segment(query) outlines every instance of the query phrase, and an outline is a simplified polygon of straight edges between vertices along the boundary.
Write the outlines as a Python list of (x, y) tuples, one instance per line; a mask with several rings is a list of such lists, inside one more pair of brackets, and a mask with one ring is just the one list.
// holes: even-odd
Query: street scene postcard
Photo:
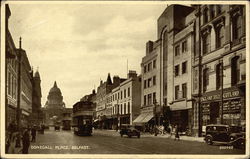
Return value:
[(1, 158), (196, 158), (249, 158), (249, 21), (249, 2), (245, 1), (98, 1), (61, 1), (1, 1), (1, 8), (1, 119)]

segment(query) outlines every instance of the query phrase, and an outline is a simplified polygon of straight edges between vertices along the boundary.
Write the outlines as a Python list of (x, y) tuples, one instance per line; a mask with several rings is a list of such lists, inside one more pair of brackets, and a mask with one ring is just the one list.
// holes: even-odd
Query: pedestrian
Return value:
[(31, 142), (35, 142), (36, 140), (36, 129), (34, 125), (31, 130), (31, 134), (32, 138)]
[(28, 154), (28, 150), (30, 145), (30, 138), (29, 129), (25, 129), (22, 140), (23, 149), (22, 150), (23, 155), (24, 154)]
[(178, 142), (180, 140), (179, 135), (179, 130), (178, 125), (176, 125), (175, 130), (175, 141), (177, 138)]
[(169, 138), (171, 138), (173, 133), (173, 129), (171, 124), (169, 124), (169, 131), (170, 135)]

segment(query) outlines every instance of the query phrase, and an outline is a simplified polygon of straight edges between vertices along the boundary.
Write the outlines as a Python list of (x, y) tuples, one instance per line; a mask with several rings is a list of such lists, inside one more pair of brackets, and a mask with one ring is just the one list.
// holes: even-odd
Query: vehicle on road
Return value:
[(74, 134), (79, 135), (87, 136), (91, 136), (92, 132), (93, 122), (94, 105), (92, 102), (82, 101), (80, 101), (73, 105), (73, 124)]
[(241, 127), (237, 126), (221, 125), (212, 124), (206, 126), (205, 134), (205, 138), (204, 139), (206, 143), (210, 145), (215, 144), (233, 145), (235, 148), (239, 148), (244, 149), (245, 147), (245, 133), (243, 132)]
[(125, 124), (121, 125), (121, 127), (120, 134), (122, 138), (124, 134), (125, 135), (126, 135), (130, 138), (133, 136), (138, 136), (136, 137), (140, 138), (140, 131), (135, 128), (134, 126), (128, 124)]

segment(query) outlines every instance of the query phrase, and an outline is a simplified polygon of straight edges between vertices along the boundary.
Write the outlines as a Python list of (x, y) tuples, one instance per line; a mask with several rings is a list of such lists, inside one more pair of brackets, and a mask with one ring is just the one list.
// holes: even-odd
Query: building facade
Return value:
[(65, 103), (63, 101), (63, 97), (61, 91), (58, 87), (56, 81), (54, 82), (54, 86), (51, 88), (47, 97), (47, 100), (44, 107), (43, 106), (43, 111), (45, 115), (45, 119), (44, 123), (47, 125), (52, 125), (56, 122), (61, 122), (63, 113), (65, 109)]
[(199, 112), (195, 124), (203, 127), (208, 124), (212, 124), (217, 123), (224, 124), (245, 126), (245, 115), (246, 105), (245, 101), (246, 61), (246, 37), (245, 28), (246, 24), (245, 7), (244, 5), (202, 5), (196, 7), (196, 34), (201, 36), (196, 38), (197, 47), (194, 62), (194, 72), (199, 76), (193, 76), (194, 94), (197, 94), (196, 102), (197, 100), (196, 112)]

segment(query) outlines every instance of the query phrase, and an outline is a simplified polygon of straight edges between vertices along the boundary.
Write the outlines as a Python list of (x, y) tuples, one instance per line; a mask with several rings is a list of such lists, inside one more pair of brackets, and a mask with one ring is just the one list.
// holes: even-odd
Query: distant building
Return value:
[(50, 90), (47, 99), (47, 101), (43, 109), (43, 110), (45, 114), (45, 124), (49, 125), (53, 125), (55, 123), (53, 122), (59, 121), (59, 123), (62, 119), (62, 116), (65, 109), (65, 103), (63, 101), (63, 97), (61, 91), (57, 86), (57, 84), (55, 80), (54, 85)]

